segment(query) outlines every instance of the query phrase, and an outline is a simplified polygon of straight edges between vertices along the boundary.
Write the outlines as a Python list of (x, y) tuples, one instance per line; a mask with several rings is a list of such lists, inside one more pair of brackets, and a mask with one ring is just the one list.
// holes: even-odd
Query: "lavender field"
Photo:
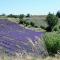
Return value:
[(0, 0), (0, 60), (60, 60), (60, 6), (59, 8), (60, 4), (60, 0)]
[(18, 55), (21, 56), (19, 55), (25, 56), (29, 55), (34, 56), (42, 56), (42, 57), (47, 55), (48, 54), (45, 48), (43, 39), (42, 38), (44, 34), (43, 32), (35, 32), (31, 30), (26, 29), (18, 24), (12, 22), (5, 19), (0, 19), (0, 55), (8, 54), (6, 55), (10, 56), (14, 56)]

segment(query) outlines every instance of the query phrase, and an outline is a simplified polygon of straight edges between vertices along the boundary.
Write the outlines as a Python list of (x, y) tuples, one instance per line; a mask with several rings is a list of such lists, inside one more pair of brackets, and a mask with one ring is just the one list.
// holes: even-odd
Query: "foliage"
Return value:
[(26, 27), (27, 26), (30, 25), (29, 22), (25, 22)]
[(37, 28), (39, 27), (35, 25), (34, 27)]
[(24, 24), (26, 26), (30, 25), (32, 27), (36, 27), (37, 28), (37, 26), (34, 26), (36, 25), (32, 22), (29, 22), (25, 20), (21, 19), (19, 20), (19, 24)]
[(0, 16), (6, 16), (4, 13)]
[(58, 25), (56, 25), (53, 29), (53, 31), (59, 31), (60, 30), (60, 26)]
[(59, 19), (60, 17), (60, 11), (58, 11), (56, 15)]
[(58, 22), (58, 18), (53, 14), (49, 13), (47, 16), (46, 21), (48, 25), (47, 30), (48, 31), (52, 31), (52, 30), (54, 27)]
[(22, 20), (24, 18), (24, 14), (20, 14), (19, 16), (20, 17), (18, 18)]
[(24, 20), (20, 20), (19, 23), (20, 24), (24, 24), (26, 26), (30, 25), (30, 23)]
[(30, 22), (31, 27), (32, 26), (34, 26), (36, 25), (32, 22)]
[(52, 31), (58, 31), (59, 33), (60, 29), (60, 25), (58, 23), (53, 29)]
[(50, 32), (52, 33), (46, 33), (44, 38), (47, 49), (49, 54), (52, 55), (57, 54), (57, 53), (60, 49), (60, 34), (53, 32), (55, 33)]
[(56, 27), (52, 30), (57, 31), (58, 31), (58, 28)]
[(26, 17), (30, 17), (30, 14), (27, 14)]
[(24, 19), (24, 14), (20, 14), (19, 17), (20, 21), (19, 19), (19, 24), (23, 24), (24, 22), (23, 17)]
[(44, 29), (45, 31), (46, 27), (41, 25), (40, 28)]
[(14, 18), (18, 18), (18, 15), (9, 14), (7, 17)]
[(19, 24), (24, 24), (24, 22), (25, 21), (21, 20), (20, 19)]
[(36, 27), (38, 26), (34, 26), (36, 25), (32, 22), (28, 22), (26, 20), (24, 24), (27, 26), (30, 25), (30, 26), (38, 28)]
[(29, 25), (29, 22), (28, 22), (24, 20), (19, 20), (19, 24), (23, 24), (27, 26)]

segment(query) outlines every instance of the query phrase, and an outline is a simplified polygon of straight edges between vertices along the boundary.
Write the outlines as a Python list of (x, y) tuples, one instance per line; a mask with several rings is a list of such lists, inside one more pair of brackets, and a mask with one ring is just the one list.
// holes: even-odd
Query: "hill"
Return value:
[(4, 53), (12, 56), (13, 55), (20, 54), (18, 55), (23, 55), (27, 56), (25, 55), (38, 56), (46, 56), (47, 54), (47, 52), (44, 45), (42, 38), (44, 34), (43, 32), (35, 32), (31, 30), (25, 29), (25, 28), (20, 26), (19, 24), (9, 21), (6, 19), (0, 19), (0, 50), (1, 52), (0, 52), (2, 56), (2, 53)]

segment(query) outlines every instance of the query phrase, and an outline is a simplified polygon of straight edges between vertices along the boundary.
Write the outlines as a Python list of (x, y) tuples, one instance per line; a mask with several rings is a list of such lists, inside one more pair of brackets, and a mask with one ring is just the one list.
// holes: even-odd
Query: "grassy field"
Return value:
[(24, 57), (18, 56), (14, 57), (10, 57), (5, 55), (5, 56), (0, 57), (0, 60), (60, 60), (60, 57), (59, 56), (53, 57), (49, 57), (49, 56), (45, 58), (43, 58), (39, 57), (39, 58), (28, 56)]
[(33, 22), (38, 26), (40, 27), (42, 25), (43, 26), (47, 26), (46, 21), (45, 23), (46, 16), (33, 16), (27, 21), (32, 21)]

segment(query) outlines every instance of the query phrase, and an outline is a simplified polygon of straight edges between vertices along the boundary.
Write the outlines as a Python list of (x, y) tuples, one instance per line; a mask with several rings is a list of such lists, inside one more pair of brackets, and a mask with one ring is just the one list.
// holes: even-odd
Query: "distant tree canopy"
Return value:
[(19, 19), (23, 19), (24, 18), (24, 14), (20, 14), (19, 17)]
[(58, 22), (58, 17), (57, 17), (53, 14), (49, 13), (47, 16), (46, 21), (48, 25), (47, 29), (45, 30), (49, 31), (53, 31), (52, 30), (54, 27)]
[(9, 14), (7, 17), (16, 18), (18, 18), (18, 15)]
[(6, 16), (4, 13), (0, 16)]
[(30, 17), (30, 14), (27, 14), (26, 17)]
[(24, 15), (25, 14), (20, 14), (19, 17), (19, 24), (24, 24), (24, 19), (23, 21)]
[(58, 11), (56, 15), (59, 19), (60, 17), (60, 11)]
[(1, 16), (5, 16), (7, 15), (3, 13), (3, 14), (0, 15)]

